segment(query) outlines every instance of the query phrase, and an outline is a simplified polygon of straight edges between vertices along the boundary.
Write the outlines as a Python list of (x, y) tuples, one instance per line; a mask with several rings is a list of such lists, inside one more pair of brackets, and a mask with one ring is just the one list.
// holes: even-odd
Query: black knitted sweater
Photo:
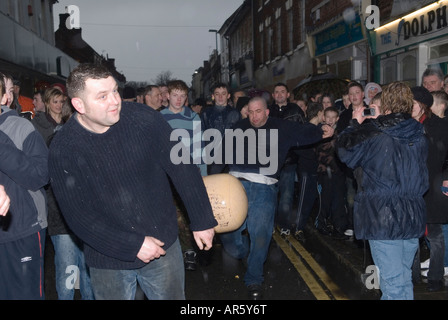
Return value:
[(137, 103), (123, 103), (119, 121), (103, 134), (92, 133), (79, 124), (76, 113), (63, 127), (53, 140), (50, 148), (49, 169), (52, 186), (62, 212), (69, 226), (78, 237), (85, 242), (85, 255), (87, 264), (91, 267), (113, 269), (132, 269), (144, 266), (143, 262), (136, 257), (146, 236), (152, 236), (165, 243), (164, 249), (168, 248), (177, 240), (178, 232), (176, 211), (170, 186), (170, 179), (182, 198), (191, 222), (190, 229), (196, 231), (212, 228), (217, 224), (200, 174), (195, 165), (174, 165), (170, 159), (170, 152), (175, 143), (170, 141), (171, 128), (158, 112)]

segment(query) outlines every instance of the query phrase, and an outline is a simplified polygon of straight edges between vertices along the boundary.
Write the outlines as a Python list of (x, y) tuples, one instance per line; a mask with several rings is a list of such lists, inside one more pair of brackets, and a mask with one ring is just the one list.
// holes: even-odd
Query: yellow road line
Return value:
[[(348, 298), (342, 293), (340, 289), (320, 266), (305, 248), (293, 237), (282, 238), (277, 232), (273, 234), (274, 239), (289, 259), (301, 276), (317, 300), (328, 300), (332, 299), (339, 300), (347, 300)], [(322, 287), (321, 282), (328, 289), (329, 293)], [(309, 267), (304, 264), (301, 259), (305, 260)], [(315, 274), (315, 275), (308, 269), (311, 268)], [(291, 244), (294, 247), (295, 251), (291, 248)], [(315, 279), (317, 275), (318, 279)]]
[(276, 233), (273, 236), (273, 237), (279, 246), (289, 259), (299, 273), (306, 284), (318, 301), (319, 300), (330, 300), (330, 298), (323, 288), (320, 285), (312, 274), (308, 269), (303, 263), (297, 255), (285, 241)]
[(316, 261), (311, 255), (302, 245), (302, 244), (293, 237), (289, 237), (288, 240), (299, 253), (307, 262), (321, 280), (330, 291), (334, 297), (338, 300), (346, 300), (348, 299), (346, 295), (342, 293), (338, 285), (334, 283), (334, 282), (329, 276)]

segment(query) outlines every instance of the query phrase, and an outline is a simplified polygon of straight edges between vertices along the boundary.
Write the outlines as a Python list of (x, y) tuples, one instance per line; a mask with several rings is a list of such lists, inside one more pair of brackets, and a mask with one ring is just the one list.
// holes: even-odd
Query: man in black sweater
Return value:
[(195, 165), (174, 165), (170, 158), (170, 152), (175, 144), (170, 141), (171, 128), (157, 111), (135, 103), (121, 103), (116, 82), (110, 72), (100, 66), (84, 64), (73, 70), (67, 82), (68, 93), (72, 103), (77, 112), (56, 135), (51, 146), (49, 168), (55, 195), (68, 225), (79, 238), (84, 241), (86, 262), (90, 268), (92, 285), (96, 299), (134, 299), (137, 280), (148, 299), (185, 299), (184, 288), (184, 266), (179, 242), (176, 214), (169, 181), (173, 183), (182, 199), (191, 220), (190, 226), (199, 249), (210, 250), (214, 234), (215, 220), (202, 178)]

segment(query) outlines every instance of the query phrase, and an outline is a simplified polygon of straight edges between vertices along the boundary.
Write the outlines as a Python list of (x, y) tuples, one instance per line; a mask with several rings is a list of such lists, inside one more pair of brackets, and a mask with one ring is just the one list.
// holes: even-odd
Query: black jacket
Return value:
[(303, 111), (297, 104), (293, 103), (288, 103), (286, 106), (280, 107), (276, 104), (269, 106), (269, 110), (270, 112), (269, 116), (275, 118), (279, 118), (281, 119), (288, 120), (301, 123), (305, 123), (306, 122), (305, 117), (305, 115)]
[[(285, 106), (280, 107), (276, 104), (269, 106), (269, 116), (273, 118), (279, 118), (285, 120), (302, 123), (306, 123), (306, 119), (305, 114), (301, 108), (297, 104), (293, 103), (289, 103)], [(301, 148), (301, 151), (297, 148), (292, 148), (289, 152), (284, 165), (297, 164), (299, 158), (301, 153), (305, 153), (308, 151), (303, 151), (307, 148)]]
[(429, 177), (430, 187), (425, 197), (427, 208), (427, 223), (439, 223), (443, 224), (448, 223), (448, 197), (441, 193), (442, 180), (448, 180), (448, 169), (444, 164), (447, 158), (448, 150), (448, 122), (446, 118), (442, 119), (434, 115), (423, 122), (428, 139), (429, 145), (428, 159), (427, 161)]

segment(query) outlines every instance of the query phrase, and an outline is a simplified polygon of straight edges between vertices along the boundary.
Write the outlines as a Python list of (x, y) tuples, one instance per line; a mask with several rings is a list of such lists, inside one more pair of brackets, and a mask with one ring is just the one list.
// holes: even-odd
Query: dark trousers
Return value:
[(296, 230), (303, 230), (305, 227), (309, 217), (311, 213), (315, 203), (318, 196), (318, 182), (317, 174), (313, 173), (303, 172), (299, 172), (299, 193), (298, 206), (294, 220), (296, 226)]
[(319, 183), (322, 187), (321, 196), (321, 211), (318, 218), (318, 224), (330, 220), (335, 228), (340, 232), (344, 232), (348, 226), (348, 215), (346, 210), (344, 198), (346, 193), (345, 176), (342, 174), (333, 173), (331, 174), (323, 173), (319, 175)]
[(43, 267), (46, 230), (42, 230), (25, 238), (10, 242), (0, 244), (0, 300), (44, 300), (44, 272)]
[(428, 273), (428, 280), (431, 281), (443, 280), (444, 274), (444, 261), (445, 245), (444, 236), (442, 228), (442, 224), (427, 224), (427, 232), (428, 230), (427, 239), (430, 245), (430, 261)]

